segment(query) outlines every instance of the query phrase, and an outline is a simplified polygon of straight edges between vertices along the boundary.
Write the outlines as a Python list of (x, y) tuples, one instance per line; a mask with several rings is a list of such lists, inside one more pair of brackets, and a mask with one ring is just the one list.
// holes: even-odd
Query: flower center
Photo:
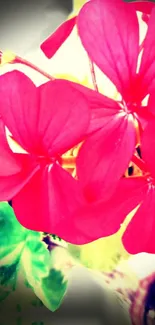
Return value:
[(154, 188), (155, 190), (155, 179), (151, 176), (150, 175), (147, 177), (147, 181), (149, 184), (150, 188)]
[(38, 156), (37, 158), (37, 162), (40, 166), (42, 168), (48, 167), (46, 166), (52, 167), (52, 166), (55, 162), (60, 160), (60, 158), (58, 157)]
[(123, 109), (127, 114), (131, 114), (135, 116), (139, 110), (139, 106), (140, 108), (141, 106), (142, 105), (135, 102), (127, 102), (126, 104), (126, 102), (122, 100), (122, 104), (121, 106)]

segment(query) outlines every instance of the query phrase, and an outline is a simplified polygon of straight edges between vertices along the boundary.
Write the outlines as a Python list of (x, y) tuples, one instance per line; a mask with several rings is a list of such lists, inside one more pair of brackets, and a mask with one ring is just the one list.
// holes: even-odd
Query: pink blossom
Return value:
[[(31, 80), (22, 73), (17, 71), (13, 71), (0, 76), (0, 148), (1, 152), (0, 159), (0, 201), (5, 201), (12, 200), (12, 204), (17, 218), (24, 227), (37, 231), (43, 231), (59, 235), (59, 230), (63, 238), (67, 240), (69, 235), (71, 241), (73, 235), (70, 218), (74, 211), (84, 200), (77, 181), (61, 166), (61, 155), (83, 140), (89, 124), (90, 114), (88, 107), (87, 101), (83, 95), (64, 80), (56, 80), (48, 82), (46, 84), (36, 87)], [(17, 142), (26, 152), (22, 153), (13, 152), (8, 144), (6, 136), (5, 127), (11, 132), (11, 138)], [(80, 236), (79, 231), (76, 236)]]
[(122, 177), (131, 160), (138, 142), (137, 136), (146, 125), (151, 118), (150, 112), (147, 107), (142, 107), (142, 100), (154, 89), (155, 71), (155, 44), (154, 40), (155, 8), (151, 13), (147, 33), (144, 44), (144, 48), (139, 72), (137, 74), (137, 68), (139, 53), (139, 26), (136, 11), (132, 8), (128, 9), (128, 4), (120, 0), (117, 0), (117, 6), (115, 0), (110, 1), (104, 0), (92, 0), (84, 5), (78, 16), (77, 23), (79, 33), (82, 43), (90, 58), (114, 84), (119, 92), (122, 98), (121, 102), (117, 102), (110, 99), (105, 102), (101, 100), (100, 105), (93, 110), (91, 122), (93, 126), (94, 133), (87, 139), (81, 148), (77, 162), (77, 173), (79, 179), (86, 188), (90, 190), (92, 197), (96, 198), (101, 190), (101, 197), (111, 195), (111, 193), (117, 185), (118, 180)]
[[(67, 39), (71, 33), (76, 23), (77, 16), (75, 16), (61, 24), (56, 30), (56, 31), (49, 36), (41, 45), (41, 48), (44, 53), (48, 58), (52, 58), (53, 56), (61, 46)], [(154, 3), (146, 2), (140, 2), (136, 3), (127, 3), (128, 7), (128, 10), (130, 10), (130, 8), (134, 8), (135, 10), (143, 12), (145, 14), (149, 15), (155, 4)], [(115, 0), (116, 5), (117, 5), (117, 1), (121, 1), (119, 0)], [(89, 0), (91, 1), (93, 0)]]

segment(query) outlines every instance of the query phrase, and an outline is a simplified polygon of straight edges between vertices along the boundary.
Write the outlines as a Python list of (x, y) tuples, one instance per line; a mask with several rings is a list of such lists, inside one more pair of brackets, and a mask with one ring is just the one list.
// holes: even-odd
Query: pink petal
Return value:
[(148, 123), (142, 135), (141, 142), (141, 151), (143, 160), (146, 162), (148, 169), (154, 177), (155, 175), (155, 120)]
[(112, 108), (107, 106), (103, 106), (103, 104), (101, 108), (99, 104), (96, 108), (91, 110), (91, 116), (89, 128), (87, 133), (89, 134), (102, 128), (102, 129), (107, 127), (106, 126), (110, 124), (112, 120), (115, 120), (115, 118), (119, 112), (120, 108), (118, 105), (117, 108)]
[(101, 197), (107, 198), (115, 188), (118, 181), (123, 175), (125, 172), (131, 159), (135, 149), (136, 137), (136, 133), (132, 117), (123, 116), (124, 115), (119, 114), (104, 118), (106, 122), (103, 127), (103, 128), (98, 131), (87, 139), (82, 146), (79, 152), (77, 160), (77, 174), (80, 181), (82, 185), (85, 189), (88, 194), (89, 199), (95, 199)]
[(139, 111), (140, 115), (139, 117), (143, 119), (143, 124), (144, 128), (143, 129), (147, 126), (147, 124), (154, 120), (155, 118), (155, 96), (154, 91), (152, 92), (151, 93), (149, 97), (148, 103), (146, 107), (141, 107)]
[(155, 243), (154, 239), (155, 227), (155, 192), (154, 187), (151, 187), (148, 191), (143, 202), (133, 218), (129, 224), (129, 225), (123, 236), (122, 240), (125, 247), (127, 251), (131, 254), (136, 254), (142, 252), (153, 253), (154, 255), (155, 251)]
[(155, 93), (153, 92), (151, 92), (148, 102), (148, 110), (153, 116), (154, 118), (155, 116)]
[(83, 239), (81, 236), (81, 240), (74, 238), (74, 244), (85, 244), (98, 239), (99, 238), (107, 236), (112, 235), (118, 231), (122, 223), (126, 217), (143, 199), (146, 193), (147, 189), (147, 184), (145, 178), (129, 178), (127, 179), (123, 178), (119, 183), (113, 196), (106, 202), (101, 201), (97, 201), (92, 204), (89, 204), (82, 207), (74, 213), (75, 224), (77, 228), (77, 232), (83, 232)]
[(120, 0), (113, 0), (94, 0), (85, 4), (81, 10), (77, 19), (77, 23), (80, 37), (84, 47), (91, 59), (110, 79), (116, 86), (119, 92), (123, 95), (124, 99), (129, 99), (129, 91), (133, 90), (132, 84), (135, 77), (139, 47), (139, 30), (138, 21), (135, 10), (131, 7), (129, 11), (129, 5)]
[(66, 21), (59, 26), (54, 33), (47, 38), (41, 45), (40, 47), (41, 49), (48, 58), (52, 58), (57, 51), (70, 35), (76, 23), (76, 18), (77, 18), (76, 16)]
[(1, 175), (3, 176), (0, 175), (0, 201), (5, 201), (12, 200), (12, 199), (15, 195), (21, 191), (21, 190), (30, 180), (40, 167), (33, 163), (28, 155), (18, 154), (18, 159), (22, 166), (22, 170), (14, 175), (5, 176)]
[(155, 21), (155, 8), (154, 8), (151, 13), (148, 25), (148, 28), (146, 36), (144, 45), (144, 49), (142, 57), (141, 64), (139, 72), (142, 83), (141, 87), (143, 87), (144, 91), (144, 96), (146, 95), (153, 89), (154, 92), (155, 80), (155, 43), (154, 39)]
[(49, 169), (48, 167), (41, 171), (36, 174), (33, 178), (13, 200), (13, 207), (15, 211), (16, 216), (20, 223), (25, 227), (32, 230), (39, 231), (43, 231), (58, 235), (62, 238), (67, 240), (69, 236), (71, 241), (73, 236), (72, 232), (72, 226), (73, 222), (71, 216), (73, 217), (75, 208), (77, 210), (77, 206), (82, 204), (83, 197), (81, 193), (76, 180), (72, 178), (72, 176), (59, 166), (55, 164)]
[(17, 71), (7, 73), (0, 77), (0, 113), (5, 124), (12, 134), (14, 139), (25, 149), (29, 152), (38, 155), (49, 154), (62, 153), (82, 140), (89, 123), (90, 113), (88, 107), (87, 101), (84, 96), (69, 83), (64, 80), (58, 80), (50, 81), (43, 85), (37, 88), (31, 81), (29, 78), (22, 73)]
[(119, 184), (115, 194), (110, 201), (106, 203), (102, 202), (97, 202), (94, 204), (88, 204), (83, 200), (83, 196), (80, 190), (78, 182), (74, 179), (64, 170), (59, 166), (55, 164), (50, 170), (46, 169), (37, 173), (32, 179), (13, 200), (13, 207), (18, 221), (26, 228), (37, 231), (43, 231), (58, 235), (63, 239), (71, 243), (78, 245), (88, 243), (103, 236), (107, 236), (116, 232), (120, 227), (120, 225), (128, 213), (138, 205), (142, 200), (146, 191), (146, 182), (144, 178), (126, 179), (122, 179)]
[(116, 101), (108, 97), (107, 97), (96, 91), (79, 84), (72, 82), (71, 83), (72, 85), (87, 97), (88, 104), (91, 111), (91, 115), (90, 124), (87, 133), (90, 133), (95, 131), (99, 129), (104, 126), (107, 122), (106, 121), (106, 117), (110, 117), (115, 114), (120, 110), (120, 107)]
[[(137, 11), (140, 11), (146, 14), (151, 14), (152, 9), (155, 7), (155, 4), (150, 2), (150, 1), (145, 0), (143, 1), (142, 1), (134, 3), (130, 3), (130, 6), (134, 7)], [(129, 9), (130, 11), (130, 8)]]
[(71, 148), (81, 141), (85, 135), (89, 125), (90, 117), (90, 112), (87, 101), (86, 97), (82, 94), (77, 89), (73, 88), (71, 84), (64, 80), (54, 80), (43, 85), (39, 87), (40, 101), (40, 110), (38, 118), (38, 130), (41, 145), (44, 151), (50, 155), (62, 154), (63, 153)]
[(16, 158), (14, 154), (11, 150), (8, 144), (6, 137), (4, 125), (1, 119), (0, 120), (0, 177), (4, 176), (8, 176), (16, 174), (20, 172), (21, 170), (21, 165), (19, 161)]
[[(44, 201), (47, 194), (46, 184), (43, 183), (42, 179), (42, 175), (41, 171), (38, 171), (30, 181), (23, 188), (17, 195), (13, 198), (12, 203), (16, 216), (19, 222), (25, 227), (32, 230), (40, 231), (44, 231), (43, 225), (41, 224), (48, 223), (49, 214), (48, 216), (48, 207), (46, 207), (46, 203), (42, 202)], [(46, 190), (46, 195), (45, 193)]]
[(0, 76), (0, 115), (1, 115), (5, 125), (6, 125), (16, 141), (27, 151), (34, 151), (37, 144), (36, 134), (37, 132), (37, 121), (39, 106), (37, 95), (37, 90), (35, 86), (31, 80), (25, 75), (21, 72), (17, 71), (12, 71)]
[(91, 109), (95, 108), (104, 107), (118, 109), (118, 103), (114, 100), (100, 93), (95, 90), (89, 88), (80, 84), (76, 83), (77, 82), (68, 81), (68, 83), (72, 85), (72, 86), (78, 90), (87, 97), (88, 103), (89, 101), (89, 107), (90, 105)]
[(146, 106), (141, 106), (140, 108), (140, 105), (137, 111), (137, 119), (141, 126), (142, 130), (144, 130), (147, 125), (150, 121), (154, 120), (154, 116), (152, 111), (151, 113), (151, 107), (148, 107), (151, 105), (149, 104)]

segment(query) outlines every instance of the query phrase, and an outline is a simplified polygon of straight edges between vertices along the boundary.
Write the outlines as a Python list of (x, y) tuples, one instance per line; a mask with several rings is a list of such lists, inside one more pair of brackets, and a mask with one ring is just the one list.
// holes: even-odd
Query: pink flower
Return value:
[[(143, 181), (146, 183), (145, 190), (145, 194), (142, 200), (139, 201), (140, 206), (134, 216), (126, 230), (123, 237), (123, 241), (124, 245), (129, 252), (134, 254), (135, 253), (142, 252), (155, 253), (155, 243), (154, 239), (155, 227), (155, 121), (151, 121), (153, 122), (149, 122), (143, 133), (141, 141), (141, 145), (142, 157), (145, 161), (148, 172), (145, 177), (141, 177), (141, 181)], [(136, 187), (139, 180), (135, 179), (134, 182)]]
[(79, 154), (77, 161), (77, 175), (82, 184), (94, 199), (101, 197), (107, 199), (117, 187), (117, 183), (123, 175), (129, 164), (135, 151), (138, 140), (137, 136), (146, 125), (148, 121), (152, 118), (147, 108), (142, 106), (143, 99), (154, 89), (155, 73), (155, 44), (154, 40), (155, 12), (154, 8), (151, 13), (140, 67), (138, 74), (137, 71), (139, 52), (139, 26), (136, 11), (131, 7), (129, 11), (128, 4), (120, 0), (117, 0), (117, 6), (115, 0), (110, 1), (106, 0), (92, 0), (84, 5), (79, 14), (77, 20), (78, 31), (83, 45), (91, 59), (114, 84), (119, 92), (122, 98), (121, 102), (112, 101), (103, 99), (93, 112), (91, 121), (94, 133), (85, 142), (81, 148)]
[[(76, 22), (77, 16), (75, 16), (61, 24), (56, 30), (56, 31), (49, 36), (41, 45), (41, 48), (44, 53), (48, 58), (52, 58), (57, 51), (61, 46), (67, 39), (71, 33), (76, 24)], [(139, 2), (137, 3), (129, 3), (125, 4), (128, 5), (128, 10), (131, 10), (129, 9), (134, 8), (135, 10), (143, 12), (143, 13), (148, 15), (152, 12), (151, 11), (155, 5), (154, 3), (146, 2)], [(117, 5), (117, 1), (121, 1), (119, 0), (115, 0), (116, 5)], [(102, 0), (101, 0), (101, 1), (105, 2)], [(91, 1), (93, 0), (89, 0)]]
[[(0, 112), (1, 118), (0, 133), (1, 149), (0, 200), (13, 200), (13, 206), (16, 215), (21, 224), (30, 229), (51, 232), (74, 244), (85, 244), (102, 237), (111, 235), (118, 231), (128, 214), (137, 207), (135, 214), (124, 234), (122, 239), (125, 247), (131, 253), (137, 253), (142, 251), (155, 252), (155, 246), (153, 241), (154, 221), (155, 172), (153, 162), (154, 157), (155, 119), (154, 105), (155, 101), (154, 91), (155, 83), (155, 44), (154, 40), (155, 8), (152, 9), (149, 20), (147, 34), (144, 41), (140, 68), (138, 68), (138, 61), (141, 50), (139, 42), (139, 26), (135, 7), (120, 0), (98, 0), (91, 0), (83, 6), (78, 16), (63, 24), (50, 40), (44, 43), (44, 49), (49, 58), (54, 53), (70, 34), (76, 22), (82, 43), (90, 58), (114, 84), (121, 96), (121, 102), (111, 99), (97, 92), (75, 83), (63, 80), (57, 80), (51, 81), (37, 88), (29, 78), (18, 72), (12, 72), (0, 77)], [(76, 160), (77, 179), (73, 178), (62, 166), (61, 155), (84, 139)], [(139, 139), (141, 145), (144, 170), (144, 176), (138, 177), (122, 178), (134, 155)], [(8, 127), (13, 139), (27, 152), (24, 154), (13, 153), (9, 147), (6, 138), (4, 126)], [(146, 107), (142, 106), (142, 101), (148, 95), (149, 99)], [(49, 46), (54, 41), (52, 52), (48, 52)]]
[(41, 44), (41, 48), (48, 58), (51, 58), (57, 51), (69, 36), (71, 33), (76, 23), (76, 17), (74, 17), (70, 19), (61, 24), (55, 32), (51, 35)]
[[(1, 153), (0, 158), (0, 201), (8, 200), (12, 200), (13, 207), (17, 218), (21, 224), (27, 228), (37, 231), (43, 231), (57, 234), (66, 240), (71, 239), (74, 234), (70, 217), (75, 209), (83, 199), (78, 183), (61, 165), (61, 155), (83, 140), (89, 123), (90, 116), (87, 101), (83, 95), (64, 80), (56, 80), (48, 82), (40, 87), (36, 87), (31, 80), (22, 73), (17, 71), (13, 71), (0, 76), (0, 149)], [(11, 150), (8, 144), (5, 131), (5, 126), (11, 132), (11, 136), (25, 151), (25, 153), (16, 153)], [(81, 237), (78, 231), (77, 236)]]
[[(155, 112), (154, 106), (155, 100), (154, 91), (155, 69), (155, 48), (154, 37), (155, 9), (153, 9), (150, 18), (140, 67), (137, 74), (137, 65), (139, 50), (138, 20), (134, 10), (128, 11), (125, 3), (119, 2), (116, 7), (114, 0), (110, 2), (101, 0), (95, 0), (86, 4), (81, 11), (78, 18), (79, 33), (84, 46), (90, 57), (111, 80), (116, 86), (122, 96), (121, 104), (104, 97), (96, 99), (96, 104), (92, 116), (90, 130), (95, 132), (87, 138), (80, 150), (77, 160), (77, 175), (84, 189), (88, 202), (77, 213), (81, 219), (77, 227), (87, 234), (90, 241), (113, 234), (118, 231), (126, 216), (139, 205), (138, 209), (123, 236), (123, 244), (129, 252), (134, 254), (143, 251), (151, 253), (155, 252), (154, 236), (155, 204), (155, 180), (154, 157), (155, 122), (154, 118)], [(140, 124), (138, 132), (141, 137), (142, 158), (145, 162), (145, 168), (144, 172), (149, 171), (142, 177), (136, 177), (128, 179), (120, 179), (132, 158), (137, 143), (136, 136), (136, 123)], [(141, 103), (146, 95), (150, 95), (147, 107), (142, 107)]]
[(152, 78), (154, 78), (155, 72), (152, 65), (154, 60), (155, 53), (154, 48), (154, 39), (153, 35), (154, 25), (155, 9), (153, 9), (151, 15), (143, 53), (141, 65), (139, 70), (139, 74), (136, 74), (138, 57), (139, 55), (139, 28), (137, 16), (135, 10), (131, 7), (129, 11), (129, 4), (125, 3), (121, 0), (117, 0), (117, 6), (115, 0), (110, 1), (106, 0), (93, 0), (84, 5), (79, 14), (77, 22), (79, 34), (84, 47), (88, 53), (91, 59), (115, 85), (125, 101), (132, 104), (134, 100), (140, 102), (148, 93), (148, 91), (152, 85)]
[[(121, 0), (91, 0), (84, 5), (77, 18), (66, 22), (47, 40), (40, 46), (48, 57), (51, 57), (62, 43), (62, 39), (65, 40), (64, 36), (68, 36), (73, 27), (76, 22), (81, 40), (90, 58), (111, 80), (115, 85), (122, 97), (121, 103), (113, 100), (89, 90), (85, 87), (73, 84), (89, 97), (90, 105), (92, 112), (91, 123), (88, 134), (93, 133), (85, 142), (81, 148), (77, 161), (77, 175), (88, 196), (93, 200), (101, 198), (109, 198), (116, 188), (117, 183), (124, 173), (128, 166), (134, 153), (138, 140), (139, 129), (143, 128), (151, 117), (146, 107), (142, 107), (142, 101), (149, 92), (154, 88), (155, 66), (154, 60), (155, 54), (155, 46), (153, 36), (155, 13), (154, 4), (146, 3), (126, 3)], [(137, 67), (140, 50), (139, 37), (139, 26), (135, 8), (151, 14), (139, 73), (137, 75)], [(55, 44), (55, 37), (57, 41)]]
[[(138, 19), (134, 8), (120, 0), (110, 0), (92, 0), (84, 5), (77, 18), (76, 22), (82, 43), (90, 58), (115, 85), (122, 97), (122, 101), (118, 102), (80, 86), (74, 85), (88, 96), (92, 114), (90, 126), (88, 132), (89, 136), (81, 147), (77, 160), (77, 174), (88, 202), (80, 206), (74, 214), (76, 226), (85, 236), (74, 243), (83, 244), (102, 237), (111, 235), (118, 231), (125, 218), (134, 208), (138, 207), (123, 236), (123, 243), (129, 253), (138, 253), (142, 251), (155, 253), (154, 235), (155, 229), (155, 180), (154, 157), (155, 121), (154, 121), (155, 112), (154, 108), (155, 102), (154, 90), (155, 84), (155, 44), (154, 39), (155, 13), (154, 4), (150, 4), (152, 11), (144, 11), (151, 14), (148, 23), (148, 28), (144, 43), (140, 67), (138, 69), (138, 60), (140, 52)], [(138, 141), (137, 134), (141, 137), (141, 146), (145, 169), (142, 177), (121, 178), (131, 159)], [(147, 107), (142, 107), (142, 102), (146, 95), (150, 95)], [(142, 5), (145, 10), (146, 4), (139, 3), (135, 6)]]
[[(144, 176), (126, 178), (122, 178), (118, 183), (115, 191), (109, 200), (97, 200), (91, 204), (88, 199), (88, 203), (84, 205), (74, 214), (75, 220), (77, 220), (76, 215), (80, 216), (77, 227), (85, 233), (85, 239), (88, 234), (89, 241), (92, 241), (102, 237), (111, 235), (117, 232), (127, 216), (133, 209), (137, 208), (135, 212), (133, 212), (133, 217), (125, 231), (122, 239), (124, 246), (129, 253), (134, 254), (141, 253), (139, 252), (155, 253), (155, 243), (154, 239), (155, 227), (155, 120), (150, 122), (149, 122), (142, 135), (141, 142), (141, 147), (144, 170), (143, 168)], [(155, 114), (155, 108), (150, 105), (149, 107)], [(151, 102), (153, 99), (151, 95)]]

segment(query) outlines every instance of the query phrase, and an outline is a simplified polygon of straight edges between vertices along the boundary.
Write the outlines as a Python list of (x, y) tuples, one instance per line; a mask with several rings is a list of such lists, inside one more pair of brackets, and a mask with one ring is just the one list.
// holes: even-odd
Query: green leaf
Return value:
[[(22, 281), (27, 281), (29, 286), (36, 285), (36, 283), (41, 282), (41, 278), (48, 276), (49, 272), (50, 264), (50, 254), (47, 249), (46, 244), (42, 242), (42, 238), (40, 233), (28, 230), (21, 226), (17, 220), (15, 216), (12, 208), (7, 203), (3, 202), (4, 203), (0, 203), (0, 296), (7, 296), (13, 291), (17, 289), (20, 285)], [(8, 291), (8, 295), (3, 295), (4, 287), (7, 287)]]
[(124, 248), (121, 240), (122, 234), (120, 231), (115, 234), (104, 238), (98, 239), (98, 240), (85, 245), (82, 245), (78, 246), (69, 244), (68, 249), (69, 253), (83, 265), (91, 269), (96, 269), (101, 271), (110, 272), (114, 269), (120, 260), (127, 259), (129, 255)]
[(11, 291), (5, 290), (3, 287), (0, 291), (0, 303), (7, 298), (10, 292)]
[(12, 290), (15, 290), (16, 276), (18, 266), (18, 262), (15, 263), (8, 266), (1, 266), (0, 269), (0, 285), (7, 286), (11, 286)]
[(60, 305), (67, 288), (67, 282), (61, 271), (54, 269), (55, 267), (51, 262), (50, 252), (48, 250), (46, 245), (42, 240), (43, 234), (25, 229), (17, 220), (11, 207), (6, 203), (0, 203), (0, 296), (3, 300), (8, 297), (9, 293), (19, 291), (23, 288), (22, 290), (27, 290), (35, 293), (41, 304), (43, 303), (48, 309), (55, 311)]
[(33, 238), (32, 236), (28, 237), (27, 241), (24, 248), (22, 256), (22, 264), (24, 268), (25, 274), (28, 281), (29, 285), (34, 286), (39, 282), (41, 281), (41, 279), (49, 274), (50, 264), (50, 254), (46, 247), (46, 246), (41, 240), (40, 235), (38, 232), (38, 237)]
[(17, 277), (18, 261), (17, 261), (12, 264), (8, 265), (0, 266), (0, 301), (4, 300), (9, 296), (11, 292), (15, 291), (16, 287)]
[(8, 203), (4, 202), (3, 202), (1, 203), (0, 204), (0, 266), (3, 265), (7, 265), (14, 262), (18, 259), (26, 238), (29, 232), (29, 231), (20, 225), (15, 216), (13, 210)]
[(52, 311), (54, 311), (58, 309), (66, 292), (67, 286), (68, 281), (64, 279), (62, 272), (55, 269), (51, 269), (49, 275), (46, 277), (42, 279), (41, 283), (38, 284), (38, 286), (34, 287), (34, 291), (38, 297), (44, 304), (46, 307)]
[[(15, 216), (13, 210), (8, 203), (4, 202), (1, 202), (0, 205), (0, 247), (7, 247), (8, 249), (8, 246), (14, 245), (25, 240), (26, 237), (29, 230), (28, 230), (20, 225)], [(0, 251), (1, 253), (1, 248)], [(1, 255), (0, 257), (1, 259)]]

